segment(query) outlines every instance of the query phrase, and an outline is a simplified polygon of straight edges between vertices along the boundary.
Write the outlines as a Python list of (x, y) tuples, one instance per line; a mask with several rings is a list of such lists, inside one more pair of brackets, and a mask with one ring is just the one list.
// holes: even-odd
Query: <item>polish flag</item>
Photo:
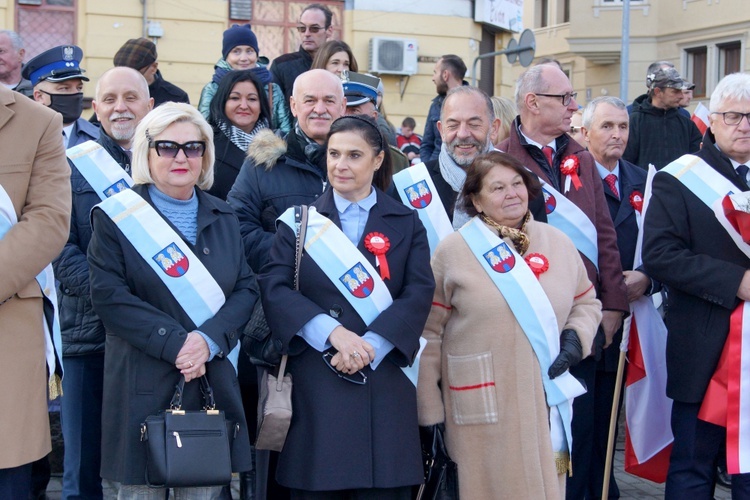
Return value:
[(626, 432), (625, 453), (625, 472), (659, 483), (665, 483), (673, 439), (670, 423), (672, 400), (666, 397), (666, 347), (667, 331), (659, 314), (650, 298), (642, 297), (631, 304), (632, 318), (629, 337), (628, 356), (629, 362), (625, 390)]
[(709, 124), (709, 112), (708, 108), (701, 103), (698, 104), (691, 118), (691, 119), (696, 125), (700, 131), (703, 136), (708, 128)]
[[(621, 349), (628, 351), (628, 369), (625, 388), (626, 431), (625, 440), (625, 472), (659, 483), (665, 483), (673, 439), (670, 422), (672, 402), (666, 395), (666, 350), (667, 330), (651, 298), (644, 296), (631, 303), (630, 325), (624, 333)], [(634, 268), (641, 267), (641, 251), (643, 235), (641, 221), (646, 215), (651, 193), (651, 182), (657, 170), (650, 164), (641, 216), (638, 220), (639, 228), (635, 257)]]

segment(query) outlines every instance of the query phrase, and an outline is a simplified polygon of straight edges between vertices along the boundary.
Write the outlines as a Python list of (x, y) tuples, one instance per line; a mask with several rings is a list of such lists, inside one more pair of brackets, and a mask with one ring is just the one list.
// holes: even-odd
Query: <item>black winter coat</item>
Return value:
[[(260, 277), (264, 309), (274, 337), (282, 342), (284, 351), (289, 353), (288, 369), (294, 378), (293, 405), (295, 409), (289, 434), (279, 460), (277, 478), (280, 484), (293, 488), (314, 491), (395, 487), (419, 484), (423, 480), (416, 406), (416, 389), (399, 368), (413, 362), (431, 305), (435, 284), (429, 262), (429, 248), (425, 230), (415, 212), (378, 191), (377, 202), (370, 211), (363, 235), (375, 231), (384, 234), (391, 242), (386, 255), (391, 277), (384, 281), (394, 301), (367, 327), (355, 310), (308, 254), (304, 252), (300, 268), (300, 292), (293, 290), (295, 246), (294, 232), (284, 224), (279, 225), (268, 263)], [(366, 385), (357, 385), (339, 378), (325, 363), (320, 352), (310, 347), (297, 333), (303, 325), (318, 314), (331, 314), (346, 328), (362, 336), (369, 328), (395, 345), (374, 371), (368, 366), (363, 371), (367, 377)], [(332, 189), (328, 189), (313, 206), (340, 228), (340, 221), (333, 199)], [(375, 256), (364, 248), (364, 236), (358, 245), (359, 252), (375, 267)]]
[[(229, 204), (238, 216), (248, 262), (254, 271), (258, 272), (267, 261), (276, 228), (276, 219), (288, 208), (294, 205), (311, 204), (322, 194), (327, 184), (326, 175), (325, 155), (323, 150), (311, 160), (307, 158), (304, 152), (304, 141), (293, 131), (288, 135), (285, 142), (274, 135), (271, 130), (258, 133), (249, 149), (249, 154), (227, 198)], [(275, 144), (277, 157), (268, 145), (269, 141)]]
[[(714, 212), (672, 175), (662, 171), (654, 177), (651, 197), (644, 225), (643, 260), (647, 273), (669, 287), (665, 321), (668, 330), (667, 347), (667, 396), (677, 401), (688, 403), (700, 403), (703, 399), (708, 383), (716, 368), (728, 333), (731, 313), (740, 301), (736, 295), (745, 272), (750, 266), (750, 260), (736, 245), (717, 219)], [(703, 138), (703, 148), (696, 154), (734, 184), (738, 191), (746, 191), (750, 188), (736, 173), (728, 158), (715, 147), (710, 129)]]
[(301, 47), (297, 52), (284, 54), (273, 60), (270, 70), (273, 76), (274, 81), (279, 85), (283, 92), (285, 101), (288, 105), (292, 94), (294, 81), (301, 74), (311, 69), (313, 59), (311, 55)]
[[(256, 281), (246, 264), (237, 219), (226, 203), (196, 189), (199, 201), (196, 245), (184, 240), (180, 243), (190, 248), (223, 290), (226, 301), (214, 317), (199, 325), (194, 323), (154, 271), (104, 212), (97, 208), (92, 213), (94, 231), (89, 248), (88, 258), (91, 271), (91, 285), (94, 308), (103, 320), (107, 332), (102, 423), (102, 477), (125, 484), (145, 484), (146, 450), (140, 439), (139, 427), (147, 416), (168, 408), (175, 386), (181, 376), (174, 363), (189, 331), (199, 330), (217, 343), (221, 352), (206, 364), (207, 376), (214, 392), (217, 408), (224, 411), (226, 418), (240, 424), (240, 431), (234, 442), (232, 460), (233, 471), (245, 471), (251, 468), (249, 437), (235, 370), (226, 356), (237, 344), (240, 332), (247, 321), (258, 297)], [(198, 380), (185, 385), (184, 409), (200, 409), (202, 405)], [(146, 185), (137, 185), (132, 189), (153, 205)]]
[[(92, 236), (90, 217), (91, 209), (102, 200), (70, 160), (71, 171), (72, 207), (69, 239), (61, 253), (53, 262), (55, 276), (59, 283), (59, 310), (64, 356), (81, 355), (104, 352), (105, 328), (92, 308), (89, 285), (89, 268), (86, 258), (87, 249)], [(119, 145), (102, 130), (97, 141), (126, 172), (130, 173), (130, 160)]]
[(650, 163), (659, 170), (684, 154), (697, 152), (700, 148), (701, 140), (701, 134), (697, 127), (691, 120), (680, 113), (678, 107), (666, 110), (654, 107), (648, 95), (644, 94), (634, 101), (630, 118), (630, 130), (628, 142), (622, 158), (647, 170)]
[(214, 183), (207, 192), (225, 201), (235, 181), (245, 160), (245, 152), (241, 151), (219, 128), (214, 128), (214, 143), (215, 151), (214, 174)]

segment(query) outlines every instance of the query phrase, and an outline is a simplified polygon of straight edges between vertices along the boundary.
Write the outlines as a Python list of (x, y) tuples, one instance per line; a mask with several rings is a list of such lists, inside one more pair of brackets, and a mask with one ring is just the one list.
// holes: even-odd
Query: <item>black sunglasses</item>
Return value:
[(206, 145), (205, 141), (192, 141), (182, 144), (173, 141), (161, 140), (151, 142), (150, 147), (155, 149), (158, 156), (171, 158), (175, 158), (181, 149), (187, 158), (196, 158), (204, 156)]
[(326, 29), (326, 28), (316, 25), (309, 26), (301, 25), (302, 26), (297, 26), (296, 28), (298, 32), (304, 34), (305, 32), (309, 30), (312, 34), (315, 34), (322, 30)]
[(329, 352), (323, 353), (323, 359), (326, 364), (338, 377), (343, 379), (349, 382), (360, 385), (365, 385), (367, 381), (367, 376), (359, 370), (356, 374), (351, 375), (340, 372), (336, 368), (332, 366), (331, 361), (333, 354)]

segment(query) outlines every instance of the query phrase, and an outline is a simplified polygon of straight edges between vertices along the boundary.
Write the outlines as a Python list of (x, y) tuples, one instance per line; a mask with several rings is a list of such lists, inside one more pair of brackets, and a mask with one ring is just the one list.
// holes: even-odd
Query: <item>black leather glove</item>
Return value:
[(576, 332), (571, 329), (564, 329), (560, 336), (560, 352), (549, 368), (548, 372), (548, 376), (553, 379), (562, 374), (571, 367), (576, 365), (581, 361), (583, 352), (580, 340)]

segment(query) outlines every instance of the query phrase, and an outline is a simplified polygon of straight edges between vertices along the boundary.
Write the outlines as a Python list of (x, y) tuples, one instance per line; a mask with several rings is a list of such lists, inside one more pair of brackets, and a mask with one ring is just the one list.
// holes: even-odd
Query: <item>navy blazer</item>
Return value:
[[(310, 491), (373, 488), (387, 488), (420, 484), (423, 480), (416, 405), (416, 390), (399, 368), (413, 362), (431, 305), (435, 284), (430, 265), (428, 239), (417, 213), (377, 190), (377, 203), (372, 207), (358, 249), (375, 268), (375, 257), (363, 247), (365, 236), (375, 230), (390, 239), (390, 247), (386, 255), (391, 277), (384, 281), (393, 298), (393, 303), (368, 326), (310, 256), (304, 252), (300, 268), (299, 293), (293, 289), (295, 251), (295, 233), (285, 224), (279, 224), (268, 261), (259, 277), (264, 309), (273, 337), (282, 342), (284, 351), (289, 353), (287, 368), (294, 380), (293, 403), (295, 411), (290, 430), (279, 460), (277, 479), (283, 486)], [(319, 314), (331, 314), (346, 328), (360, 335), (370, 330), (382, 336), (395, 346), (374, 371), (368, 366), (362, 371), (367, 377), (366, 385), (357, 385), (338, 377), (323, 361), (322, 354), (308, 345), (297, 333), (306, 323)], [(330, 186), (313, 205), (324, 216), (341, 227)], [(343, 457), (337, 444), (342, 442), (357, 452)]]
[[(637, 242), (638, 232), (635, 210), (630, 201), (631, 194), (637, 190), (643, 197), (647, 176), (647, 172), (636, 165), (621, 159), (619, 163), (619, 169), (618, 188), (620, 192), (620, 199), (615, 195), (607, 183), (602, 179), (604, 193), (616, 233), (621, 263), (623, 270), (632, 270)], [(619, 345), (622, 339), (622, 328), (620, 328), (614, 337), (611, 345), (606, 348), (597, 368), (610, 372), (616, 372), (619, 358)]]

